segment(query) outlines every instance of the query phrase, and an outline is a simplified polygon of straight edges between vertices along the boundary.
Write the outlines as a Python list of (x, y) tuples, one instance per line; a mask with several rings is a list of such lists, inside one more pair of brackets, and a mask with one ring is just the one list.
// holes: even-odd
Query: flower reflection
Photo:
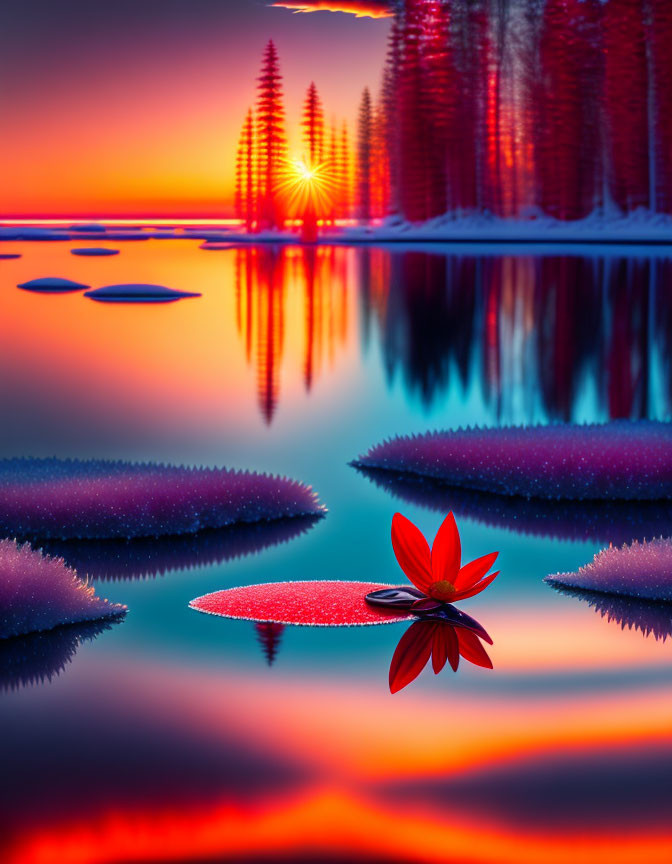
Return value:
[(549, 582), (552, 588), (560, 593), (587, 603), (603, 618), (620, 626), (622, 630), (636, 630), (646, 637), (653, 636), (655, 640), (663, 642), (672, 635), (672, 604), (668, 602), (661, 602), (568, 587), (556, 582)]
[(396, 693), (416, 679), (425, 667), (431, 656), (433, 672), (438, 675), (448, 662), (453, 671), (457, 671), (461, 657), (471, 663), (486, 668), (493, 668), (492, 661), (481, 643), (481, 639), (492, 645), (492, 640), (479, 623), (449, 606), (445, 610), (414, 622), (403, 634), (392, 657), (389, 673), (390, 693)]
[[(479, 622), (462, 611), (445, 603), (440, 609), (423, 615), (412, 623), (402, 636), (394, 652), (389, 671), (389, 691), (394, 694), (404, 688), (418, 677), (431, 658), (433, 671), (436, 675), (443, 670), (447, 663), (456, 672), (461, 658), (475, 665), (492, 669), (493, 664), (480, 640), (493, 644), (491, 637)], [(253, 626), (269, 666), (273, 665), (276, 659), (282, 635), (288, 625), (270, 621), (256, 621)], [(378, 590), (367, 596), (367, 601), (374, 606), (377, 599), (382, 607), (407, 608), (414, 598), (414, 589), (405, 590), (401, 587)]]

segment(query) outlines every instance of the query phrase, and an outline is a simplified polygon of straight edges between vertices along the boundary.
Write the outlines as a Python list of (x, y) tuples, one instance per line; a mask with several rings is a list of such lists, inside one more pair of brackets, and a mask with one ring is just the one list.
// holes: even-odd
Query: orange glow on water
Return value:
[(629, 864), (634, 860), (645, 860), (651, 864), (667, 864), (672, 856), (672, 838), (663, 826), (644, 835), (613, 831), (605, 832), (517, 832), (506, 826), (480, 819), (450, 818), (436, 812), (405, 811), (402, 818), (397, 810), (337, 788), (316, 788), (306, 795), (287, 801), (245, 808), (226, 803), (189, 812), (178, 810), (127, 812), (115, 809), (101, 819), (36, 832), (18, 844), (7, 857), (7, 864), (105, 864), (112, 862), (183, 861), (211, 858), (237, 860), (256, 855), (311, 854), (318, 860), (322, 855), (358, 856), (410, 861), (445, 862), (448, 849), (451, 861), (506, 864), (564, 864), (568, 860), (598, 864)]

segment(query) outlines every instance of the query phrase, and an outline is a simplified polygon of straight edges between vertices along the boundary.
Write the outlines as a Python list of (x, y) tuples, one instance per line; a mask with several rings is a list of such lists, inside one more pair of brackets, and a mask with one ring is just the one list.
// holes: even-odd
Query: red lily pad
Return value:
[(410, 620), (415, 617), (406, 610), (388, 610), (371, 607), (365, 600), (367, 593), (392, 586), (381, 583), (321, 580), (317, 581), (268, 583), (232, 588), (204, 595), (191, 601), (189, 606), (197, 611), (229, 618), (294, 625), (321, 626), (356, 626), (382, 624)]

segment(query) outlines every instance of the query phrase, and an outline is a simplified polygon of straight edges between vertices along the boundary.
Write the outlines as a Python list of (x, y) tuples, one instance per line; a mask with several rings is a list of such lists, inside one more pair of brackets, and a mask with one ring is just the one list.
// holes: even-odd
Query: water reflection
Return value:
[[(672, 261), (665, 258), (638, 258), (559, 256), (476, 256), (362, 248), (356, 251), (344, 248), (253, 247), (236, 250), (236, 315), (248, 362), (256, 367), (258, 403), (266, 423), (271, 424), (281, 396), (280, 383), (288, 321), (300, 320), (303, 340), (301, 376), (309, 392), (324, 368), (346, 349), (353, 316), (349, 314), (348, 296), (351, 285), (359, 287), (359, 323), (364, 352), (378, 336), (388, 386), (401, 377), (405, 391), (429, 411), (455, 389), (463, 395), (476, 391), (496, 420), (532, 421), (541, 420), (569, 421), (586, 418), (586, 396), (596, 404), (592, 419), (639, 418), (669, 416), (672, 399), (671, 337), (672, 298), (665, 288), (672, 277)], [(289, 302), (301, 304), (288, 315)]]
[(280, 645), (280, 641), (286, 625), (281, 624), (274, 622), (255, 622), (255, 630), (267, 662), (270, 667), (274, 664)]
[[(447, 604), (432, 613), (424, 614), (414, 620), (401, 637), (394, 652), (389, 669), (389, 685), (391, 693), (396, 693), (410, 684), (419, 676), (431, 658), (434, 673), (439, 674), (448, 663), (453, 672), (457, 671), (461, 657), (466, 661), (485, 668), (493, 668), (491, 661), (480, 640), (493, 644), (491, 637), (479, 622), (454, 606)], [(257, 636), (268, 665), (272, 666), (276, 660), (282, 635), (289, 625), (268, 621), (257, 621), (254, 625)], [(396, 609), (394, 601), (383, 605)], [(387, 589), (373, 594), (390, 594)]]
[(441, 513), (451, 511), (484, 524), (524, 534), (581, 542), (590, 540), (617, 545), (667, 534), (672, 520), (672, 502), (666, 500), (629, 502), (611, 501), (557, 501), (491, 494), (449, 486), (427, 478), (405, 474), (395, 474), (386, 470), (356, 466), (356, 470), (374, 484), (399, 499)]
[(622, 630), (626, 629), (639, 631), (646, 637), (651, 636), (663, 642), (672, 634), (672, 604), (668, 603), (643, 600), (631, 597), (572, 588), (555, 583), (548, 583), (558, 592), (588, 603), (601, 617), (620, 626)]
[(285, 348), (286, 310), (288, 293), (295, 287), (300, 288), (304, 340), (302, 364), (302, 374), (305, 390), (310, 391), (325, 362), (333, 363), (336, 351), (344, 346), (348, 328), (347, 301), (347, 258), (343, 250), (331, 248), (258, 246), (236, 250), (236, 320), (238, 330), (244, 341), (246, 358), (256, 369), (258, 403), (265, 422), (270, 425), (276, 410), (280, 393), (280, 369)]
[(48, 631), (0, 640), (0, 690), (15, 690), (23, 686), (50, 681), (61, 673), (72, 660), (81, 644), (86, 641), (92, 641), (102, 632), (114, 626), (115, 621), (95, 621), (61, 626)]
[(447, 606), (443, 612), (426, 616), (410, 625), (401, 638), (393, 655), (389, 671), (389, 685), (391, 693), (396, 693), (410, 684), (417, 678), (431, 659), (433, 672), (438, 675), (448, 662), (453, 671), (457, 671), (461, 657), (475, 665), (492, 669), (492, 663), (480, 640), (493, 644), (492, 640), (480, 624), (452, 607)]
[(50, 555), (61, 557), (79, 573), (98, 580), (118, 580), (154, 577), (173, 570), (188, 569), (220, 563), (260, 552), (269, 547), (289, 541), (309, 531), (323, 517), (319, 516), (302, 516), (255, 523), (234, 525), (215, 530), (205, 530), (198, 533), (154, 538), (94, 540), (47, 540), (40, 545)]
[[(600, 416), (611, 418), (644, 418), (651, 413), (651, 363), (661, 360), (660, 351), (669, 352), (670, 331), (650, 322), (669, 316), (670, 298), (664, 287), (671, 273), (669, 260), (562, 257), (503, 257), (473, 258), (412, 252), (391, 256), (391, 270), (385, 315), (377, 317), (389, 383), (400, 370), (407, 392), (416, 394), (428, 409), (445, 394), (453, 382), (464, 394), (477, 381), (483, 398), (498, 420), (515, 416), (563, 421), (576, 420), (581, 396), (594, 391)], [(667, 394), (670, 390), (670, 362), (661, 364)]]

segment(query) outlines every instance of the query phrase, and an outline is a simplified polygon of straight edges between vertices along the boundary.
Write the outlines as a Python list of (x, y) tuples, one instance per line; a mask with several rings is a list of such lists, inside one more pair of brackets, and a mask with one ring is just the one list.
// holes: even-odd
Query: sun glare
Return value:
[(303, 158), (288, 159), (281, 172), (277, 188), (277, 192), (284, 202), (284, 208), (289, 218), (304, 219), (308, 211), (314, 213), (317, 218), (325, 218), (329, 216), (334, 201), (335, 184), (331, 167), (326, 161), (313, 165)]

